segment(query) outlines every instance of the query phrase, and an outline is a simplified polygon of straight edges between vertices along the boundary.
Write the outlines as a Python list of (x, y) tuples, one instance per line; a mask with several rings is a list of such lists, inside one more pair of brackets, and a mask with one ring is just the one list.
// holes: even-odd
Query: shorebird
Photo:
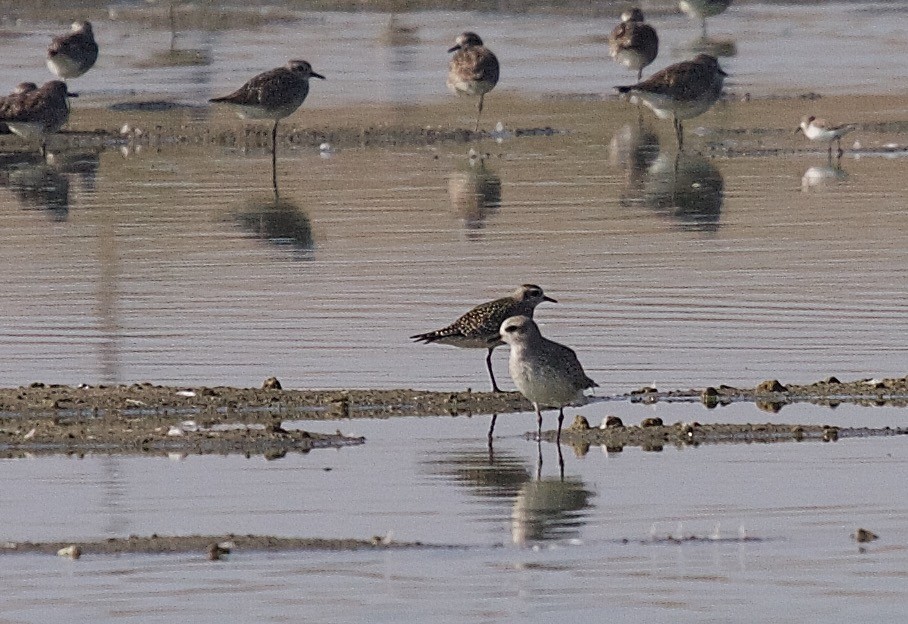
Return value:
[(706, 18), (717, 15), (725, 11), (730, 5), (733, 0), (679, 0), (679, 9), (693, 19), (700, 19), (702, 37), (706, 39)]
[(464, 32), (456, 38), (455, 45), (447, 51), (455, 53), (450, 62), (447, 80), (447, 87), (453, 92), (459, 95), (479, 96), (477, 117), (475, 131), (478, 132), (481, 113), (483, 109), (484, 95), (493, 89), (499, 80), (499, 63), (497, 58), (489, 49), (485, 47), (480, 37), (474, 32)]
[(229, 95), (210, 99), (214, 103), (224, 103), (234, 106), (239, 117), (252, 120), (269, 119), (274, 121), (272, 132), (272, 179), (275, 192), (277, 188), (276, 171), (276, 151), (277, 131), (279, 120), (292, 114), (306, 99), (309, 89), (309, 78), (325, 79), (325, 77), (313, 71), (310, 63), (302, 60), (290, 60), (286, 66), (278, 68), (256, 75), (241, 87)]
[(546, 408), (559, 408), (557, 439), (559, 445), (564, 413), (564, 407), (576, 402), (585, 402), (583, 390), (599, 386), (596, 382), (587, 376), (574, 351), (566, 346), (542, 337), (536, 322), (526, 316), (512, 316), (503, 322), (500, 329), (500, 338), (510, 345), (509, 372), (518, 389), (534, 406), (537, 417), (537, 439), (541, 439), (542, 418), (541, 409)]
[(557, 303), (555, 299), (545, 295), (539, 285), (525, 284), (508, 296), (478, 305), (460, 317), (447, 327), (431, 332), (410, 336), (415, 342), (445, 344), (463, 348), (487, 348), (486, 364), (492, 385), (493, 392), (501, 392), (496, 382), (491, 363), (491, 357), (494, 349), (504, 344), (500, 337), (499, 330), (503, 321), (509, 317), (522, 315), (528, 317), (532, 317), (536, 306), (545, 301)]
[(658, 53), (658, 37), (654, 28), (645, 23), (642, 11), (636, 6), (622, 13), (621, 23), (614, 28), (609, 38), (609, 51), (612, 58), (629, 68), (638, 72), (638, 82), (642, 77), (642, 69), (654, 61)]
[(46, 141), (48, 136), (57, 132), (68, 121), (69, 111), (68, 97), (78, 97), (76, 93), (69, 92), (65, 82), (54, 80), (46, 83), (39, 88), (32, 89), (33, 83), (21, 83), (12, 94), (0, 100), (0, 122), (5, 122), (12, 132), (28, 140), (40, 140), (42, 156), (46, 154)]
[(846, 134), (856, 128), (856, 126), (849, 124), (834, 126), (830, 126), (825, 119), (819, 119), (813, 116), (806, 116), (802, 118), (799, 126), (794, 133), (801, 132), (809, 139), (813, 141), (829, 141), (828, 154), (831, 159), (832, 153), (832, 142), (837, 141), (837, 158), (841, 158), (843, 151), (841, 147), (841, 138)]
[(47, 65), (51, 72), (59, 78), (64, 80), (81, 76), (89, 70), (96, 62), (98, 55), (98, 46), (94, 38), (91, 23), (87, 21), (79, 21), (72, 24), (71, 32), (53, 38), (52, 42), (47, 51)]
[(699, 54), (694, 59), (671, 65), (658, 72), (646, 80), (633, 85), (616, 87), (619, 93), (635, 95), (661, 119), (672, 118), (679, 148), (683, 148), (683, 129), (682, 120), (695, 117), (707, 111), (718, 99), (721, 94), (724, 79), (727, 75), (720, 67), (716, 58), (705, 54)]

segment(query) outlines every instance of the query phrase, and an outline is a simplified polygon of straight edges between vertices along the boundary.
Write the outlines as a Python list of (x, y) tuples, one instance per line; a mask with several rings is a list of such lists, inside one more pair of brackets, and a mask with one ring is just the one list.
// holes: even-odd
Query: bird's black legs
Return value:
[(502, 392), (497, 385), (493, 372), (492, 367), (492, 362), (491, 360), (493, 351), (495, 347), (490, 347), (488, 350), (487, 356), (486, 358), (487, 368), (492, 385), (492, 391), (497, 393)]
[(278, 121), (275, 121), (272, 131), (272, 184), (275, 197), (279, 196), (278, 195), (277, 172), (277, 160), (276, 156), (277, 142), (277, 135)]
[(483, 108), (484, 94), (481, 94), (479, 97), (477, 118), (474, 132), (479, 132), (479, 127), (480, 119)]

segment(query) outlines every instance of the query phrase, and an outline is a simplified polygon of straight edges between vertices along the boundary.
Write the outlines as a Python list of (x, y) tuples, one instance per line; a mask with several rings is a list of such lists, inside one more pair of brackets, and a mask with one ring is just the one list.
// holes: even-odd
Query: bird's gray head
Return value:
[(37, 90), (37, 85), (33, 82), (20, 82), (16, 87), (13, 92), (13, 94), (21, 95), (22, 94)]
[(83, 21), (76, 21), (71, 24), (71, 28), (72, 32), (83, 32), (90, 35), (93, 35), (92, 24), (88, 21)]
[(534, 284), (524, 284), (512, 294), (516, 301), (529, 304), (533, 307), (545, 301), (554, 303), (558, 303), (556, 300), (545, 295), (541, 287)]
[(700, 53), (693, 60), (693, 62), (698, 63), (705, 66), (713, 72), (723, 76), (729, 75), (719, 66), (717, 58), (710, 55)]
[(621, 18), (622, 22), (639, 22), (641, 23), (645, 21), (644, 16), (642, 10), (637, 7), (632, 7), (622, 13)]
[(526, 316), (513, 316), (506, 319), (502, 324), (499, 332), (502, 340), (510, 345), (522, 344), (529, 340), (532, 336), (539, 336), (540, 334), (537, 324), (530, 318)]
[(324, 76), (313, 71), (310, 63), (302, 60), (290, 60), (287, 65), (287, 68), (294, 72), (299, 74), (306, 79), (311, 78), (325, 79)]
[(49, 94), (50, 96), (63, 98), (68, 97), (78, 97), (78, 93), (69, 92), (65, 82), (58, 80), (46, 82), (41, 88), (41, 90)]
[(475, 32), (467, 31), (458, 36), (455, 41), (455, 45), (448, 50), (449, 53), (459, 50), (483, 45), (483, 41)]

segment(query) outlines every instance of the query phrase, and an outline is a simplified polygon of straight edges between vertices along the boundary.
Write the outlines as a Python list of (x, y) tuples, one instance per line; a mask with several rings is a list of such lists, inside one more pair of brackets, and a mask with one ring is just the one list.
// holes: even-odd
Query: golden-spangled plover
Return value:
[(683, 120), (693, 118), (707, 111), (720, 97), (726, 73), (721, 69), (716, 58), (706, 54), (699, 54), (694, 59), (671, 65), (658, 72), (646, 80), (633, 85), (615, 87), (619, 92), (636, 96), (661, 119), (672, 119), (679, 147), (683, 149)]
[(799, 126), (794, 132), (801, 132), (809, 139), (813, 141), (829, 142), (828, 154), (831, 159), (832, 154), (832, 142), (837, 141), (837, 157), (840, 158), (843, 153), (841, 146), (841, 138), (846, 134), (857, 128), (853, 124), (848, 124), (833, 126), (828, 123), (826, 119), (820, 119), (813, 116), (806, 116), (802, 118)]
[(658, 37), (654, 28), (646, 23), (642, 12), (639, 8), (633, 7), (622, 14), (621, 23), (614, 28), (609, 37), (609, 50), (611, 57), (630, 69), (638, 71), (638, 82), (642, 77), (642, 69), (654, 61), (658, 53)]
[(479, 96), (477, 117), (475, 131), (478, 132), (481, 113), (483, 109), (484, 95), (493, 89), (499, 80), (499, 63), (497, 58), (483, 43), (482, 39), (475, 32), (464, 32), (456, 38), (455, 45), (447, 51), (455, 53), (450, 62), (447, 80), (447, 85), (450, 90), (459, 95)]
[(277, 190), (276, 169), (276, 151), (277, 131), (279, 120), (288, 116), (298, 109), (308, 95), (310, 78), (326, 79), (323, 75), (314, 72), (309, 62), (301, 60), (290, 60), (286, 66), (270, 70), (255, 76), (238, 89), (227, 96), (212, 98), (210, 102), (232, 105), (241, 119), (258, 120), (269, 119), (274, 121), (272, 132), (272, 158), (273, 186)]
[(536, 306), (545, 301), (555, 303), (556, 299), (546, 296), (539, 286), (531, 284), (524, 284), (508, 296), (478, 305), (460, 317), (447, 327), (431, 332), (411, 336), (412, 340), (424, 343), (436, 343), (450, 345), (462, 348), (487, 348), (486, 364), (494, 392), (501, 392), (496, 382), (492, 368), (491, 359), (493, 349), (505, 343), (501, 340), (499, 331), (503, 321), (509, 317), (517, 315), (532, 317)]
[(575, 353), (571, 348), (543, 337), (535, 321), (527, 316), (513, 316), (501, 323), (500, 338), (510, 346), (509, 372), (518, 389), (534, 406), (537, 417), (537, 439), (541, 438), (542, 408), (555, 408), (559, 409), (557, 439), (559, 445), (564, 414), (563, 410), (565, 406), (586, 401), (582, 391), (599, 385), (587, 376)]
[(28, 140), (40, 140), (42, 154), (46, 154), (46, 142), (48, 136), (59, 131), (69, 118), (69, 110), (68, 97), (78, 97), (76, 93), (69, 92), (65, 82), (54, 80), (46, 83), (39, 88), (31, 88), (35, 85), (28, 83), (21, 83), (13, 93), (0, 100), (0, 122), (5, 122), (12, 132)]
[(89, 70), (96, 62), (99, 49), (94, 37), (91, 23), (87, 21), (79, 21), (72, 24), (71, 32), (53, 38), (52, 42), (47, 51), (47, 65), (51, 72), (59, 78), (64, 80), (81, 76)]

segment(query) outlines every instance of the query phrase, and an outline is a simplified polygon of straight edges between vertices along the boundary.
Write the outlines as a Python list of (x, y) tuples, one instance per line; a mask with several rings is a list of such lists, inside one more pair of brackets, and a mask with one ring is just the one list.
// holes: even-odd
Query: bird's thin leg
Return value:
[(497, 385), (494, 375), (492, 367), (492, 354), (495, 347), (489, 347), (486, 359), (487, 368), (492, 385), (492, 391), (497, 393), (502, 391)]
[(673, 117), (674, 125), (676, 134), (676, 138), (678, 143), (678, 148), (683, 151), (683, 128), (681, 120), (676, 117)]
[(536, 474), (536, 479), (537, 481), (541, 479), (542, 464), (543, 462), (542, 456), (541, 439), (537, 439), (537, 451)]
[(839, 159), (843, 156), (843, 151), (841, 147), (841, 137), (837, 138), (837, 158)]
[(560, 480), (564, 482), (564, 461), (560, 443), (557, 446), (557, 450), (559, 466)]
[(488, 432), (488, 445), (491, 452), (492, 445), (494, 428), (496, 423), (497, 414), (493, 414), (491, 418), (490, 426)]
[(542, 416), (540, 408), (538, 404), (534, 404), (535, 409), (537, 417), (537, 440), (541, 440)]
[(562, 424), (564, 419), (563, 407), (559, 409), (558, 424), (556, 439), (558, 445), (560, 445), (561, 439)]
[(474, 132), (479, 132), (479, 127), (480, 119), (483, 108), (484, 94), (481, 94), (479, 97), (477, 118)]
[(277, 159), (276, 155), (277, 143), (277, 135), (278, 121), (275, 121), (272, 131), (272, 183), (275, 196), (277, 197), (278, 193), (277, 174)]
[(638, 70), (638, 83), (640, 82), (642, 78), (642, 73), (643, 69), (641, 66)]

